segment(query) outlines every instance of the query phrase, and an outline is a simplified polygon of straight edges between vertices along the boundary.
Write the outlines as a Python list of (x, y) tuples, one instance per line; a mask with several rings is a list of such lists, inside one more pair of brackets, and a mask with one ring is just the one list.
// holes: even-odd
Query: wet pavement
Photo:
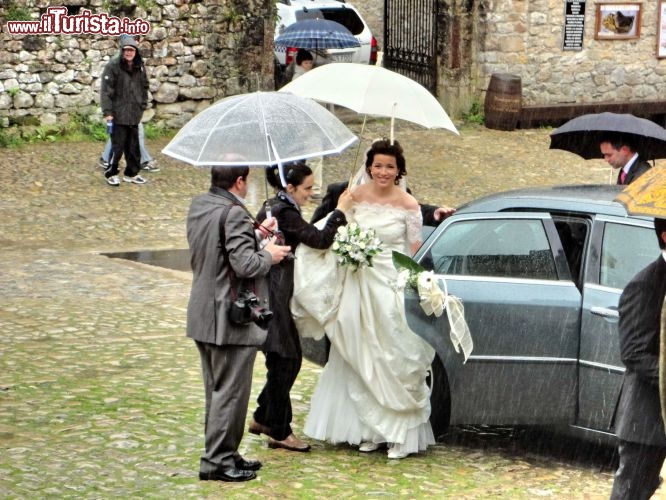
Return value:
[[(0, 168), (0, 498), (331, 498), (386, 497), (425, 498), (607, 498), (612, 482), (612, 452), (512, 429), (496, 431), (460, 429), (424, 454), (399, 461), (388, 461), (383, 453), (363, 455), (348, 447), (315, 443), (310, 454), (298, 454), (268, 449), (263, 439), (247, 434), (240, 451), (265, 463), (258, 480), (240, 485), (198, 481), (198, 458), (202, 448), (203, 399), (197, 351), (184, 334), (190, 273), (104, 256), (108, 253), (186, 249), (184, 221), (191, 197), (209, 188), (209, 170), (190, 167), (159, 154), (167, 139), (147, 143), (163, 170), (147, 174), (148, 185), (123, 184), (116, 189), (107, 185), (96, 162), (103, 145), (92, 143), (35, 144), (1, 152)], [(568, 153), (548, 150), (548, 129), (502, 132), (473, 127), (462, 128), (460, 137), (441, 131), (426, 131), (398, 122), (396, 136), (405, 146), (411, 188), (423, 202), (458, 205), (483, 194), (512, 187), (565, 183), (608, 182), (610, 170), (600, 161), (585, 161)], [(292, 394), (297, 432), (301, 428), (320, 368), (306, 361)], [(361, 163), (355, 147), (339, 157), (325, 160), (325, 182), (347, 179), (352, 165)], [(363, 148), (375, 137), (388, 135), (388, 121), (371, 122), (365, 130)], [(266, 194), (257, 169), (248, 202), (255, 211)], [(259, 392), (264, 374), (262, 355), (258, 355), (253, 384), (253, 400)], [(350, 127), (359, 132), (361, 122), (349, 120)]]

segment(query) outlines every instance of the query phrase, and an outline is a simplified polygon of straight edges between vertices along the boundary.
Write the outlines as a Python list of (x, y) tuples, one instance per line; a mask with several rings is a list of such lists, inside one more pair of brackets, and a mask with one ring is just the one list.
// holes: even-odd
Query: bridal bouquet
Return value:
[(352, 222), (346, 226), (342, 226), (338, 227), (331, 249), (336, 255), (338, 265), (353, 267), (355, 272), (358, 268), (367, 266), (372, 268), (372, 258), (382, 251), (380, 240), (376, 238), (375, 232), (372, 228), (366, 230), (359, 227), (358, 224)]
[(398, 271), (398, 276), (396, 284), (397, 288), (403, 289), (408, 285), (418, 292), (421, 309), (429, 316), (433, 314), (437, 317), (441, 316), (446, 308), (450, 329), (450, 337), (456, 352), (463, 351), (464, 359), (466, 361), (473, 348), (473, 343), (469, 329), (464, 317), (464, 309), (461, 299), (448, 293), (445, 280), (439, 280), (443, 285), (443, 290), (439, 285), (433, 272), (425, 269), (408, 256), (396, 251), (392, 251), (392, 258), (394, 266)]

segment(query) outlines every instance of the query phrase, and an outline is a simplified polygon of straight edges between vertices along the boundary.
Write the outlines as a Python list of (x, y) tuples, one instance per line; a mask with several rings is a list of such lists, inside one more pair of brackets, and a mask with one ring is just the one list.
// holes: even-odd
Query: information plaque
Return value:
[(585, 12), (585, 0), (565, 0), (565, 21), (563, 37), (563, 51), (582, 51), (584, 34)]

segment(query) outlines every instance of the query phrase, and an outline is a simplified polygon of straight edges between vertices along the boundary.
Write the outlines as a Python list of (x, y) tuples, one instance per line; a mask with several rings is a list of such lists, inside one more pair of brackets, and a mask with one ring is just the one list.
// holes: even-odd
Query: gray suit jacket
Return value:
[(626, 286), (621, 296), (619, 304), (619, 331), (621, 358), (626, 368), (616, 416), (616, 435), (622, 440), (658, 446), (666, 446), (666, 436), (661, 415), (659, 394), (658, 373), (660, 338), (660, 316), (666, 290), (666, 262), (660, 254), (658, 259), (639, 272)]
[(237, 283), (246, 278), (254, 278), (254, 291), (261, 300), (261, 306), (268, 307), (268, 286), (266, 277), (272, 265), (272, 258), (269, 252), (258, 249), (252, 221), (242, 206), (233, 206), (229, 209), (224, 227), (226, 253), (221, 250), (219, 229), (220, 219), (225, 207), (238, 202), (232, 194), (223, 189), (212, 188), (209, 192), (198, 196), (193, 200), (187, 218), (187, 236), (190, 249), (193, 278), (187, 313), (187, 336), (197, 341), (219, 345), (237, 345), (258, 346), (264, 343), (267, 333), (255, 325), (235, 326), (228, 321), (228, 309), (232, 300), (231, 289), (231, 273), (235, 273)]

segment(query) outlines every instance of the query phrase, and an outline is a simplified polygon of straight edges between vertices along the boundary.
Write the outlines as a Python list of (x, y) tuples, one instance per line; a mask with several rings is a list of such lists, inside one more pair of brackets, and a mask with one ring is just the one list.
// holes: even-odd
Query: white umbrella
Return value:
[(165, 154), (196, 166), (236, 165), (263, 166), (340, 153), (358, 139), (339, 119), (319, 104), (309, 99), (289, 94), (274, 92), (256, 92), (224, 98), (193, 117), (177, 134), (161, 152)]
[(412, 79), (378, 66), (349, 63), (330, 63), (311, 70), (282, 88), (280, 92), (290, 93), (320, 101), (340, 105), (362, 114), (387, 117), (391, 117), (391, 136), (393, 136), (393, 121), (396, 117), (431, 129), (442, 128), (458, 134), (457, 129), (441, 105), (429, 91)]

